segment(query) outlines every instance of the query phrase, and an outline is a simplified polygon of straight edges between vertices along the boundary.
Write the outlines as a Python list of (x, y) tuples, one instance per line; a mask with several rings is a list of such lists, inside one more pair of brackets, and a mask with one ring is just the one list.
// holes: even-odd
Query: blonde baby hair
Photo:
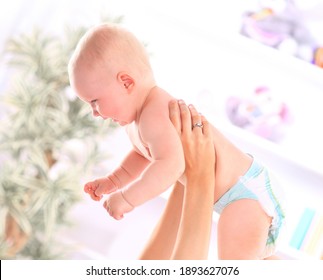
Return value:
[(129, 31), (117, 25), (104, 23), (96, 26), (87, 31), (78, 44), (69, 62), (68, 69), (69, 75), (73, 74), (74, 69), (80, 65), (84, 65), (90, 70), (98, 66), (100, 66), (106, 69), (110, 72), (128, 71), (137, 78), (141, 78), (142, 76), (152, 72), (151, 66), (149, 61), (149, 57), (143, 44)]

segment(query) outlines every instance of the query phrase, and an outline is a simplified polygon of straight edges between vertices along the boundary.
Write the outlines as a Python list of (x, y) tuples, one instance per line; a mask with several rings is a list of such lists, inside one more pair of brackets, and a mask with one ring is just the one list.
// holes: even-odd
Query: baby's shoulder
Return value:
[(171, 99), (175, 99), (164, 90), (156, 86), (147, 99), (141, 113), (140, 117), (138, 121), (138, 127), (140, 132), (146, 129), (151, 131), (155, 131), (155, 129), (159, 129), (163, 127), (163, 129), (167, 129), (170, 125), (169, 112), (168, 105)]
[(152, 90), (151, 95), (151, 101), (154, 101), (151, 103), (164, 103), (168, 105), (169, 101), (173, 99), (174, 99), (174, 97), (170, 95), (167, 91), (159, 87), (156, 87)]
[(143, 109), (143, 113), (150, 115), (159, 114), (163, 112), (168, 115), (168, 105), (171, 100), (175, 98), (170, 95), (170, 94), (161, 88), (159, 87), (155, 87), (151, 92), (148, 97), (145, 103), (145, 105)]

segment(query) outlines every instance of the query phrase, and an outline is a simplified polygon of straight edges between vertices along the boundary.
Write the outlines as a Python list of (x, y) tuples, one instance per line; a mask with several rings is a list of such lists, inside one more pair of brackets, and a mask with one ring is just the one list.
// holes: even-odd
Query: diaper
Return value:
[(214, 205), (214, 210), (220, 214), (226, 206), (235, 201), (242, 199), (251, 199), (259, 201), (260, 204), (268, 216), (272, 217), (272, 221), (269, 229), (265, 252), (262, 257), (265, 258), (275, 253), (278, 237), (285, 218), (285, 214), (281, 205), (281, 201), (283, 196), (282, 190), (273, 175), (264, 167), (254, 160), (246, 174), (240, 177), (238, 182), (225, 193)]

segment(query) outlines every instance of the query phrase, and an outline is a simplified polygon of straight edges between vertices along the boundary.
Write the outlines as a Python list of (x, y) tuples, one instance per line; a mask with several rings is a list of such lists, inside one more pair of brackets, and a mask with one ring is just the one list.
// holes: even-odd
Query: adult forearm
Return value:
[(142, 253), (139, 259), (146, 260), (166, 260), (170, 259), (173, 253), (174, 248), (177, 236), (178, 229), (181, 217), (182, 207), (184, 192), (184, 188), (178, 181), (174, 187), (168, 199), (166, 206), (160, 219), (155, 227), (153, 232)]
[(211, 232), (212, 225), (213, 203), (213, 189), (211, 188), (196, 187), (196, 183), (188, 181), (188, 184), (194, 184), (194, 186), (188, 185), (186, 186), (183, 205), (181, 222), (179, 226), (177, 240), (173, 254), (172, 259), (207, 259), (208, 255)]

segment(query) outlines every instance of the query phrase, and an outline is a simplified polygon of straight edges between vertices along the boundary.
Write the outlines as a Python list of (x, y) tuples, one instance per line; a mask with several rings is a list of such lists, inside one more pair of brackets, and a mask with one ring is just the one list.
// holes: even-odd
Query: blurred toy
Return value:
[(226, 109), (229, 120), (235, 125), (246, 129), (256, 134), (269, 140), (277, 142), (281, 140), (284, 134), (286, 125), (290, 123), (290, 113), (287, 105), (283, 102), (277, 100), (272, 97), (270, 89), (266, 87), (257, 87), (255, 90), (253, 95), (249, 98), (240, 98), (236, 96), (232, 96), (227, 99)]
[[(311, 31), (308, 24), (311, 14), (318, 13), (323, 14), (323, 6), (315, 5), (313, 3), (311, 7), (303, 7), (296, 1), (287, 0), (283, 1), (259, 1), (262, 2), (258, 10), (254, 12), (247, 12), (244, 14), (240, 32), (244, 35), (272, 47), (276, 48), (323, 68), (322, 63), (317, 63), (317, 50), (322, 48), (318, 39)], [(323, 16), (320, 20), (323, 27)], [(320, 36), (323, 35), (319, 31)], [(321, 37), (321, 44), (323, 39), (322, 37)]]
[(322, 68), (323, 68), (323, 47), (319, 47), (321, 48), (317, 48), (315, 51), (313, 62), (316, 65)]

